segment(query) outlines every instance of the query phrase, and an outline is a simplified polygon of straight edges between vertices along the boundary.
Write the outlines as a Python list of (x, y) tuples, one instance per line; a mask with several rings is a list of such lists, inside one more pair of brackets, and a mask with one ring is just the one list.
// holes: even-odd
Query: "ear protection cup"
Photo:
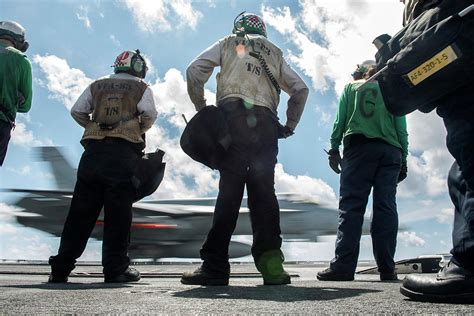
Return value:
[(148, 68), (147, 68), (145, 59), (140, 55), (140, 51), (136, 49), (136, 53), (132, 58), (131, 63), (131, 67), (134, 72), (139, 75), (142, 79), (145, 78)]
[(135, 57), (134, 55), (134, 60), (132, 62), (132, 67), (135, 72), (140, 73), (142, 72), (144, 67), (144, 63), (142, 59), (137, 55)]
[(19, 46), (21, 47), (17, 48), (22, 52), (26, 52), (26, 51), (29, 47), (29, 43), (26, 41), (22, 42)]

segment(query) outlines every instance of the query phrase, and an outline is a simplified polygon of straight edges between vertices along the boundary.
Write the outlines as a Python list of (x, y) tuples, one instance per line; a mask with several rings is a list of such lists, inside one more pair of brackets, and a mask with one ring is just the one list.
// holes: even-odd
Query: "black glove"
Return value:
[(334, 172), (338, 174), (342, 173), (339, 167), (342, 160), (338, 149), (330, 149), (328, 153), (329, 157), (328, 156), (329, 161), (329, 165)]
[(21, 92), (18, 91), (17, 93), (18, 97), (18, 105), (22, 105), (24, 104), (26, 100), (24, 96)]
[(286, 126), (279, 124), (278, 131), (278, 138), (285, 138), (285, 139), (293, 135), (294, 133), (294, 131), (289, 127), (285, 125)]
[(402, 162), (401, 170), (400, 170), (397, 182), (398, 183), (402, 182), (407, 176), (407, 164), (405, 161), (403, 164)]

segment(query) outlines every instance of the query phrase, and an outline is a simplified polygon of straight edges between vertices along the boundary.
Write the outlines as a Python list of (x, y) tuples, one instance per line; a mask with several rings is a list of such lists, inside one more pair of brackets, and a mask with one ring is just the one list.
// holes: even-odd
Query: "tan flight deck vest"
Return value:
[(254, 50), (263, 56), (267, 64), (270, 71), (275, 78), (280, 78), (281, 74), (280, 67), (282, 63), (282, 51), (263, 36), (249, 34), (244, 37), (233, 35), (228, 36), (223, 39), (221, 55), (222, 56), (221, 71), (217, 75), (217, 100), (221, 100), (228, 97), (236, 97), (241, 98), (252, 104), (268, 107), (276, 114), (280, 98), (275, 88), (268, 77), (258, 59), (248, 54), (253, 51), (251, 41), (254, 41)]
[(84, 141), (90, 139), (99, 140), (108, 137), (116, 137), (121, 138), (133, 143), (143, 143), (144, 141), (141, 135), (140, 123), (137, 109), (137, 105), (141, 99), (147, 87), (146, 82), (127, 79), (106, 78), (96, 81), (91, 84), (92, 103), (93, 109), (92, 116), (92, 120), (86, 127), (81, 142), (84, 146)]

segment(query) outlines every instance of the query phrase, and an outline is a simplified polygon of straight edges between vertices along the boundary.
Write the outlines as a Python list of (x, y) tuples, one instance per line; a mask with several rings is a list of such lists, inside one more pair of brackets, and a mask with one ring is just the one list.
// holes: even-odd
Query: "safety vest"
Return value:
[(147, 87), (146, 82), (127, 79), (106, 78), (98, 80), (91, 84), (92, 103), (93, 109), (92, 116), (92, 120), (86, 127), (81, 142), (83, 145), (85, 140), (92, 139), (99, 140), (108, 137), (116, 137), (121, 138), (133, 143), (144, 143), (141, 133), (138, 110), (137, 105), (141, 99)]
[(253, 105), (258, 105), (268, 107), (276, 114), (279, 101), (279, 94), (267, 75), (255, 53), (260, 53), (264, 59), (270, 71), (275, 78), (280, 78), (281, 74), (280, 69), (282, 62), (282, 51), (263, 36), (250, 34), (245, 36), (230, 35), (223, 39), (221, 55), (222, 57), (221, 70), (217, 75), (217, 98), (218, 102), (224, 98), (233, 97), (238, 97)]

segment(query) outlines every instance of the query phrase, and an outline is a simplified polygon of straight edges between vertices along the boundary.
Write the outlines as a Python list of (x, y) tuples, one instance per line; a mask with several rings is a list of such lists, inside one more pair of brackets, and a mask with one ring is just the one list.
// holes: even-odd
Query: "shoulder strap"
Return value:
[(261, 53), (255, 50), (254, 45), (254, 41), (249, 39), (247, 35), (247, 39), (250, 43), (252, 48), (252, 52), (249, 52), (250, 56), (251, 56), (258, 59), (261, 65), (272, 84), (275, 88), (279, 96), (281, 93), (281, 89), (273, 74), (271, 72), (264, 58)]

